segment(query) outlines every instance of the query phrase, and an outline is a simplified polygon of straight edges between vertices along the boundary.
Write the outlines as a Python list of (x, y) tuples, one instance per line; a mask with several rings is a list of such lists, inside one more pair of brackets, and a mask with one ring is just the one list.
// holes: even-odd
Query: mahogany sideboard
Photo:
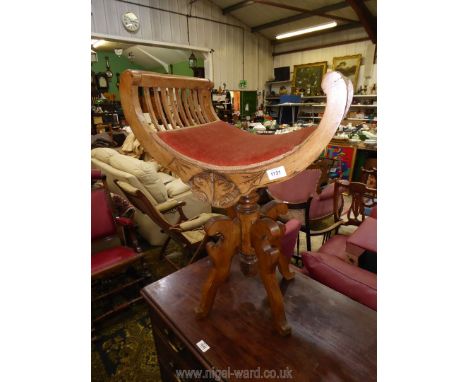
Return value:
[[(199, 301), (202, 286), (211, 266), (210, 258), (205, 258), (166, 277), (144, 288), (142, 294), (148, 305), (160, 368), (162, 381), (215, 380), (241, 380), (266, 380), (273, 379), (303, 381), (376, 381), (376, 357), (377, 349), (376, 312), (366, 307), (298, 272), (293, 280), (287, 281), (278, 278), (284, 299), (287, 320), (292, 329), (291, 337), (282, 337), (274, 332), (270, 310), (265, 290), (258, 276), (246, 277), (240, 271), (238, 256), (234, 256), (230, 277), (219, 289), (210, 315), (206, 319), (196, 320), (194, 309)], [(199, 370), (191, 376), (180, 374), (182, 370)], [(203, 351), (197, 345), (201, 340), (208, 346), (209, 350)]]

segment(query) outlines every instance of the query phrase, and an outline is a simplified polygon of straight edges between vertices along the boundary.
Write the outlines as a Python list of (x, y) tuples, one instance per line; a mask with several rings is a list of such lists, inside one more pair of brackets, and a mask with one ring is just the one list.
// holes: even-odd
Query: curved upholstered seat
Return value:
[[(333, 136), (336, 130), (349, 108), (353, 93), (352, 83), (337, 72), (328, 73), (321, 84), (327, 96), (327, 105), (320, 125), (316, 128), (306, 128), (287, 134), (258, 136), (238, 129), (218, 119), (211, 104), (211, 89), (214, 85), (206, 79), (165, 75), (149, 72), (127, 70), (122, 74), (120, 84), (121, 100), (125, 115), (135, 135), (148, 153), (164, 166), (172, 170), (184, 181), (190, 184), (194, 193), (218, 207), (228, 207), (236, 203), (239, 197), (271, 182), (285, 180), (301, 171), (317, 158)], [(281, 166), (284, 167), (283, 178), (271, 179), (267, 171)], [(148, 113), (157, 131), (152, 130), (143, 113)]]

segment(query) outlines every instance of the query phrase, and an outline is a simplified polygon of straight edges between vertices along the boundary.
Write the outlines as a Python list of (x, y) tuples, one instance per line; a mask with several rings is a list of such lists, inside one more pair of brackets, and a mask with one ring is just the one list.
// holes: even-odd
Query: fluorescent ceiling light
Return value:
[(97, 48), (101, 46), (107, 42), (104, 40), (97, 40), (96, 42), (92, 43), (93, 48)]
[(318, 25), (311, 27), (295, 31), (284, 33), (276, 36), (276, 39), (282, 39), (291, 37), (304, 34), (313, 32), (330, 28), (337, 26), (337, 22), (336, 21), (332, 21), (327, 23)]

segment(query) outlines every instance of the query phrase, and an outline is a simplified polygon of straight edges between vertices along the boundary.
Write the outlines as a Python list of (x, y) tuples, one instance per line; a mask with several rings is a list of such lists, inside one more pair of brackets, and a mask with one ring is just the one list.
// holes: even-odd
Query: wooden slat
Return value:
[(204, 90), (199, 90), (198, 92), (197, 90), (198, 98), (198, 102), (197, 102), (200, 108), (200, 112), (202, 116), (205, 121), (206, 124), (212, 120), (210, 119), (206, 109), (204, 106), (203, 98), (204, 96)]
[(202, 124), (206, 123), (206, 122), (200, 110), (201, 109), (198, 100), (198, 91), (197, 89), (193, 89), (191, 93), (192, 94), (192, 98), (196, 114), (199, 119), (200, 122), (198, 122)]
[(193, 89), (187, 89), (188, 91), (187, 95), (186, 95), (189, 108), (191, 115), (195, 123), (196, 124), (200, 124), (201, 122), (196, 111), (194, 106), (194, 102), (192, 97), (192, 93)]
[(158, 125), (156, 126), (159, 131), (166, 131), (166, 129), (162, 121), (162, 118), (160, 114), (157, 110), (157, 107), (155, 97), (154, 89), (150, 87), (151, 102), (153, 109), (154, 112), (158, 122)]
[(183, 89), (176, 89), (175, 93), (176, 97), (177, 105), (177, 109), (181, 118), (182, 118), (184, 127), (191, 125), (185, 113), (185, 112), (182, 101), (181, 102), (181, 97), (180, 93), (183, 92)]
[(159, 125), (153, 109), (151, 98), (149, 88), (143, 88), (145, 102), (151, 119), (155, 127), (158, 129)]
[(167, 97), (167, 89), (161, 86), (160, 91), (161, 100), (166, 116), (166, 117), (170, 124), (170, 126), (168, 126), (168, 129), (172, 129), (176, 128), (176, 124), (173, 118), (172, 113), (169, 107)]
[(176, 123), (176, 127), (175, 125), (174, 128), (179, 128), (184, 126), (179, 116), (177, 105), (174, 94), (175, 88), (169, 88), (167, 89), (168, 97), (168, 101), (170, 105), (170, 108), (173, 114), (174, 119)]
[(207, 91), (204, 91), (203, 96), (203, 106), (202, 106), (206, 111), (208, 115), (211, 122), (215, 121), (219, 119), (214, 110), (212, 103), (211, 92)]
[(165, 117), (164, 113), (162, 109), (161, 103), (160, 101), (158, 88), (154, 87), (153, 89), (156, 106), (158, 113), (160, 116), (162, 121), (165, 128), (166, 129), (168, 129), (168, 123)]
[(190, 105), (188, 99), (188, 93), (191, 91), (188, 89), (181, 89), (182, 92), (181, 95), (184, 109), (186, 113), (186, 115), (190, 122), (191, 127), (197, 123), (195, 122), (190, 109)]

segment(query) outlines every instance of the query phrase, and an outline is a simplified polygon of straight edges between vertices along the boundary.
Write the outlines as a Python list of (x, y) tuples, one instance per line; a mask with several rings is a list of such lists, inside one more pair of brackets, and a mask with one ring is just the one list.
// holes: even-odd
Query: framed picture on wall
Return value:
[(352, 55), (340, 57), (333, 57), (333, 70), (341, 73), (349, 79), (350, 79), (353, 84), (355, 91), (356, 91), (357, 82), (358, 78), (362, 55), (358, 54), (356, 55)]
[(323, 62), (319, 62), (299, 65), (294, 65), (293, 73), (292, 90), (292, 94), (298, 94), (302, 93), (305, 95), (317, 95), (321, 94), (321, 84), (322, 78), (325, 74), (327, 70), (327, 61)]
[(354, 165), (356, 154), (357, 149), (352, 146), (347, 146), (335, 145), (330, 144), (326, 148), (322, 156), (326, 158), (335, 159), (338, 164), (334, 170), (337, 178), (343, 179), (351, 181), (352, 178)]

